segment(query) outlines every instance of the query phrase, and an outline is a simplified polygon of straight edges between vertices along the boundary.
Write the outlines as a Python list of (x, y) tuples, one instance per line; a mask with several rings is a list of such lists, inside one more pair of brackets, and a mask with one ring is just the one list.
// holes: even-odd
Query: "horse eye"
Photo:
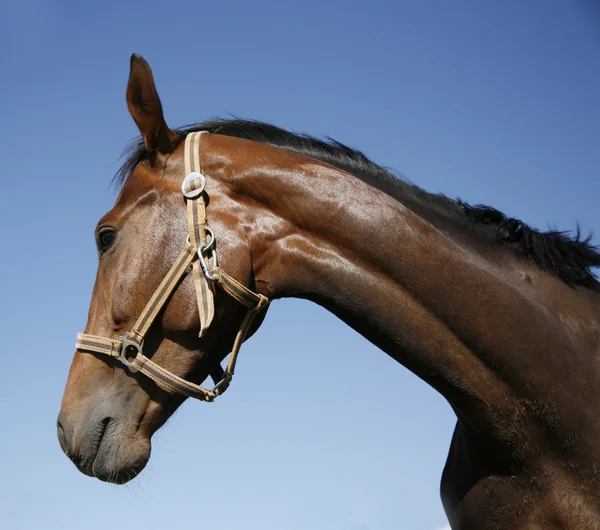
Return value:
[(113, 244), (116, 238), (116, 231), (111, 228), (102, 228), (97, 234), (96, 238), (98, 250), (101, 255), (105, 253)]

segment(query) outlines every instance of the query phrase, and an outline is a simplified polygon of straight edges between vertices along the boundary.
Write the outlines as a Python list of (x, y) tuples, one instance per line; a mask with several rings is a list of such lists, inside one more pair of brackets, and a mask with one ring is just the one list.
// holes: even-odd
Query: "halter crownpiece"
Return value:
[[(206, 180), (200, 168), (200, 140), (205, 131), (187, 134), (185, 141), (184, 151), (186, 176), (182, 183), (182, 192), (187, 201), (188, 223), (188, 238), (183, 249), (140, 314), (131, 331), (116, 339), (81, 333), (77, 336), (76, 348), (81, 351), (107, 355), (118, 360), (132, 372), (140, 372), (156, 382), (160, 387), (167, 391), (210, 402), (227, 389), (233, 376), (239, 350), (255, 318), (269, 303), (268, 298), (247, 288), (218, 267), (215, 245), (215, 236), (207, 225), (205, 193)], [(200, 320), (200, 337), (202, 337), (211, 324), (214, 317), (214, 289), (216, 285), (248, 309), (237, 333), (228, 364), (226, 368), (212, 390), (205, 388), (181, 378), (156, 364), (143, 354), (144, 338), (157, 316), (188, 270), (191, 263)]]

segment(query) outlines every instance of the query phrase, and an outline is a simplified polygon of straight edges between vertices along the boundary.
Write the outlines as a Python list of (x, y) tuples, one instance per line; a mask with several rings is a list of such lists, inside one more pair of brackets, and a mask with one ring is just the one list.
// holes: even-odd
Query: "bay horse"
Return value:
[[(359, 152), (337, 142), (293, 134), (268, 124), (235, 119), (211, 121), (180, 129), (168, 128), (150, 67), (142, 57), (132, 55), (126, 95), (128, 108), (143, 138), (132, 149), (119, 174), (121, 188), (114, 207), (99, 222), (96, 229), (99, 263), (85, 333), (79, 336), (57, 423), (60, 446), (82, 473), (113, 483), (125, 483), (137, 475), (150, 459), (151, 438), (188, 396), (211, 402), (229, 386), (240, 345), (258, 329), (271, 299), (301, 297), (323, 306), (443, 395), (456, 413), (457, 423), (441, 481), (441, 500), (453, 529), (600, 529), (600, 285), (592, 272), (600, 263), (600, 253), (588, 240), (554, 231), (543, 233), (494, 209), (430, 194), (390, 174)], [(211, 374), (217, 384), (212, 390), (198, 386)], [(219, 365), (233, 351), (226, 371)]]

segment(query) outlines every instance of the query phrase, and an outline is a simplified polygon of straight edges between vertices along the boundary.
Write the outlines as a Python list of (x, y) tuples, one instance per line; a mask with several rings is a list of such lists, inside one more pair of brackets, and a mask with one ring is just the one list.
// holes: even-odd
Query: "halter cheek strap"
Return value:
[[(187, 202), (188, 224), (188, 241), (144, 308), (131, 330), (117, 339), (113, 339), (89, 334), (78, 334), (76, 348), (81, 351), (107, 355), (120, 361), (132, 372), (140, 372), (154, 381), (167, 392), (180, 394), (205, 401), (212, 401), (227, 389), (233, 376), (239, 351), (256, 316), (269, 305), (268, 298), (247, 288), (218, 267), (215, 246), (215, 236), (207, 226), (205, 192), (205, 176), (201, 173), (199, 147), (201, 137), (205, 132), (189, 133), (185, 141), (185, 168), (187, 175), (182, 183), (182, 192)], [(237, 333), (226, 370), (217, 372), (222, 376), (212, 389), (207, 389), (181, 378), (156, 364), (143, 354), (144, 338), (157, 316), (188, 271), (191, 264), (200, 321), (200, 338), (204, 335), (214, 319), (214, 290), (216, 285), (248, 309)]]
[[(185, 170), (187, 175), (182, 184), (182, 192), (187, 199), (188, 225), (189, 240), (196, 250), (207, 246), (207, 235), (206, 205), (203, 191), (205, 186), (205, 176), (201, 173), (200, 160), (200, 140), (203, 133), (192, 133), (186, 137), (185, 150)], [(199, 335), (201, 338), (210, 325), (214, 316), (214, 299), (213, 292), (200, 266), (200, 259), (193, 261), (193, 275), (200, 320), (200, 330)], [(211, 237), (211, 244), (214, 248), (214, 237)]]

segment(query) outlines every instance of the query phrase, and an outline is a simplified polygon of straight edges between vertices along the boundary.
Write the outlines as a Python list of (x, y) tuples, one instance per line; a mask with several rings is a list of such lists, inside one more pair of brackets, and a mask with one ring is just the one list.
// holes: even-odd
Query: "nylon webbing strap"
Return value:
[(187, 243), (145, 307), (133, 327), (129, 335), (129, 339), (139, 344), (141, 344), (148, 330), (167, 300), (174, 291), (185, 272), (188, 267), (196, 257), (196, 249), (191, 243)]
[[(201, 268), (199, 261), (195, 261), (193, 265), (193, 275), (200, 320), (200, 327), (199, 336), (202, 337), (212, 322), (214, 315), (214, 299), (213, 292), (206, 279)], [(206, 246), (206, 225), (207, 225), (204, 194), (200, 194), (194, 198), (187, 198), (188, 226), (188, 231), (191, 243), (198, 249)], [(203, 189), (205, 181), (201, 179), (200, 152), (200, 139), (204, 132), (189, 133), (185, 138), (184, 154), (186, 175), (197, 173), (199, 178), (190, 179), (186, 184), (186, 190), (190, 192)]]
[(240, 349), (256, 316), (269, 305), (269, 299), (259, 294), (260, 300), (256, 306), (248, 311), (237, 333), (227, 367), (220, 382), (211, 390), (190, 382), (168, 371), (152, 361), (140, 351), (131, 360), (123, 359), (126, 353), (122, 352), (123, 346), (123, 341), (103, 338), (94, 335), (78, 334), (76, 348), (83, 351), (90, 351), (119, 358), (127, 364), (133, 372), (139, 371), (154, 381), (162, 388), (168, 392), (181, 394), (189, 397), (211, 402), (228, 388), (234, 374), (235, 367)]
[[(206, 401), (212, 401), (216, 396), (213, 391), (187, 381), (167, 371), (152, 361), (139, 351), (132, 360), (125, 359), (130, 366), (129, 367), (133, 372), (139, 371), (156, 382), (160, 386), (165, 390), (171, 393), (179, 393), (187, 396)], [(77, 337), (76, 348), (83, 351), (89, 351), (108, 355), (117, 358), (121, 357), (121, 353), (123, 348), (123, 341), (108, 339), (92, 335), (83, 334), (79, 333)]]
[(114, 340), (93, 335), (89, 335), (80, 333), (77, 336), (76, 348), (80, 350), (91, 351), (108, 355), (112, 357), (117, 357), (120, 355), (122, 347), (122, 341)]
[(242, 304), (249, 308), (253, 308), (260, 304), (262, 299), (267, 299), (263, 295), (257, 294), (248, 289), (236, 280), (216, 266), (211, 269), (211, 274), (215, 279), (221, 288), (227, 292), (232, 297)]
[(212, 401), (216, 396), (213, 390), (206, 389), (200, 386), (185, 380), (161, 367), (139, 352), (131, 363), (133, 368), (153, 380), (167, 392), (180, 394), (205, 401)]
[(225, 380), (230, 381), (234, 374), (236, 364), (239, 351), (256, 316), (269, 305), (269, 301), (264, 295), (258, 295), (260, 299), (257, 305), (248, 311), (240, 327), (236, 336), (228, 364), (225, 374)]

